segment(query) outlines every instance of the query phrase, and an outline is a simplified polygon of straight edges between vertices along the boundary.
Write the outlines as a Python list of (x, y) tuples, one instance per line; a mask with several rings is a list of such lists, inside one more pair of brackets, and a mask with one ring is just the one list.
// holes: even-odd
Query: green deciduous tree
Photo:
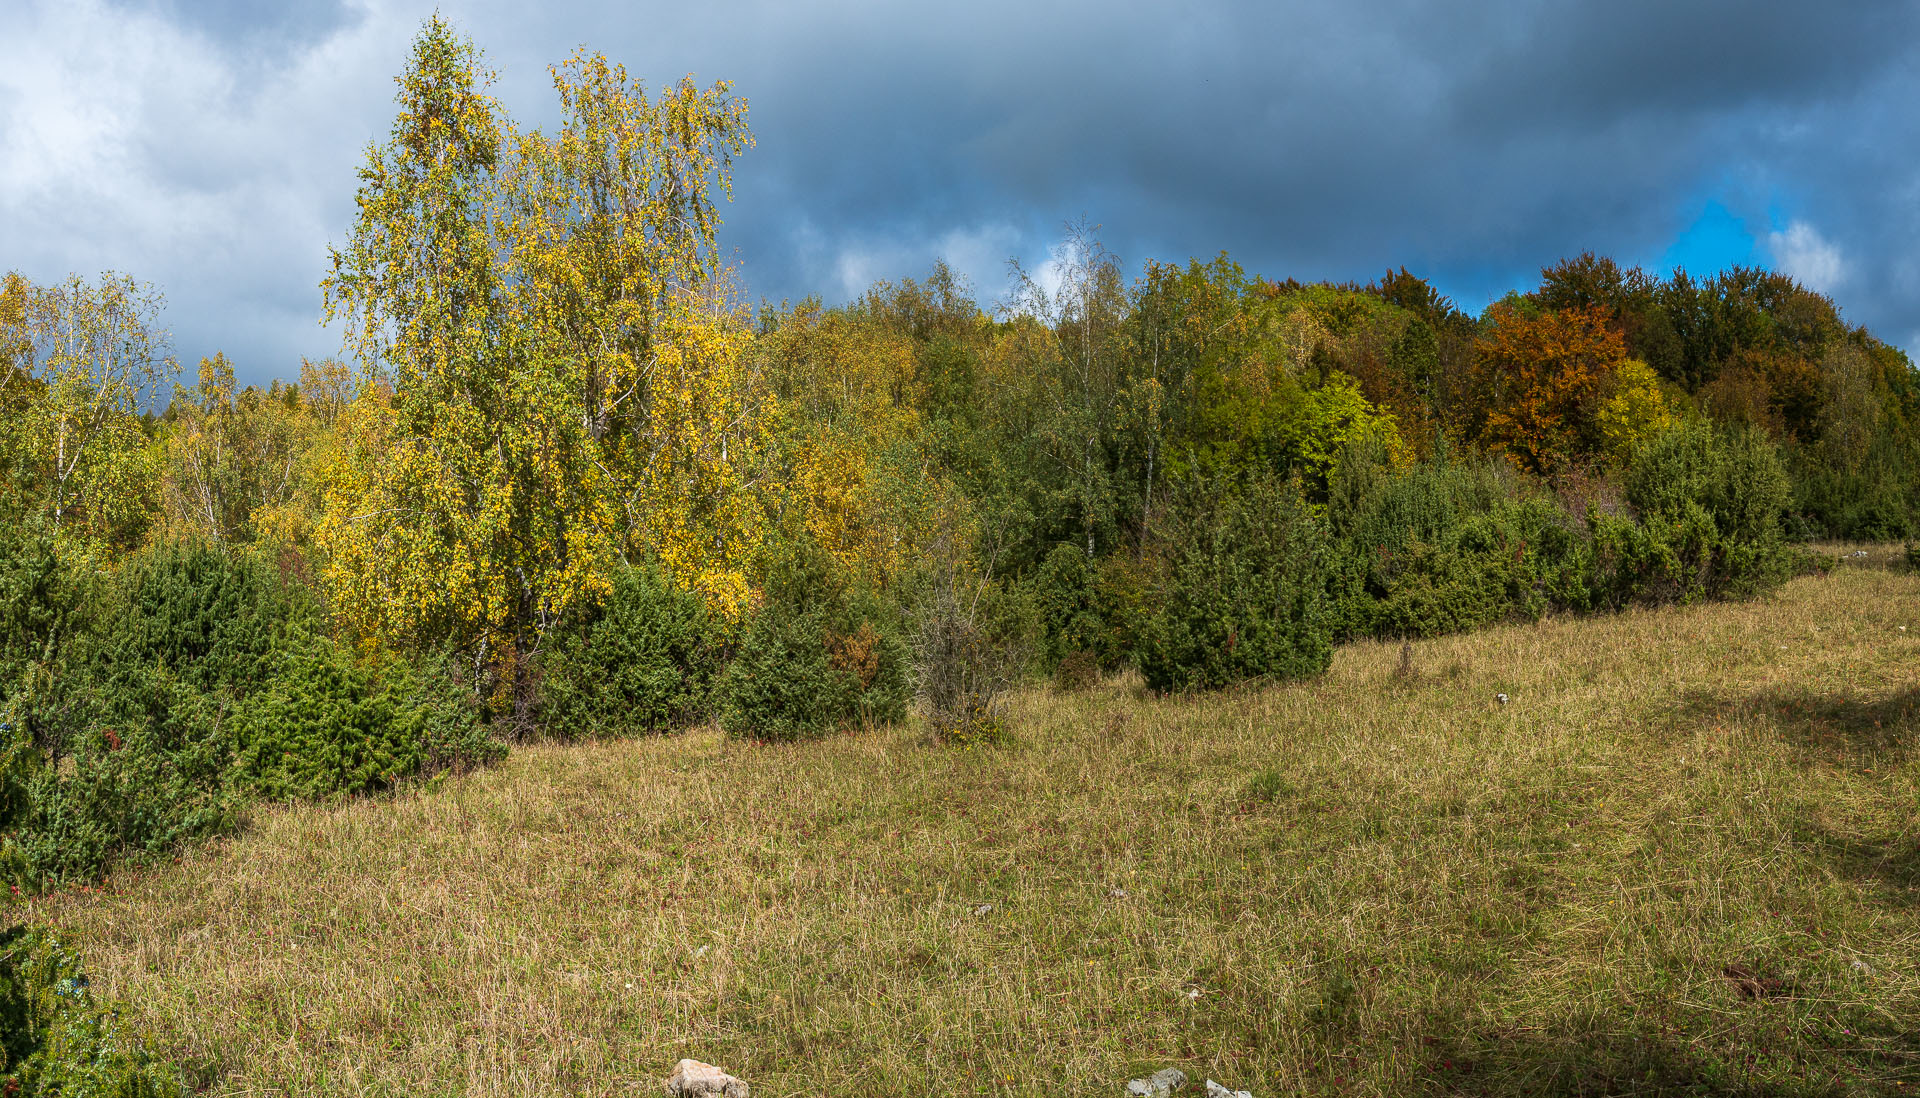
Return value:
[(75, 275), (49, 288), (33, 286), (17, 275), (8, 275), (0, 309), (0, 346), (5, 348), (6, 377), (0, 383), (0, 412), (9, 416), (0, 455), (8, 458), (16, 490), (35, 501), (58, 535), (124, 548), (138, 542), (149, 517), (151, 477), (141, 411), (158, 383), (173, 372), (167, 334), (158, 321), (163, 300), (157, 291), (127, 276), (108, 273), (91, 283)]

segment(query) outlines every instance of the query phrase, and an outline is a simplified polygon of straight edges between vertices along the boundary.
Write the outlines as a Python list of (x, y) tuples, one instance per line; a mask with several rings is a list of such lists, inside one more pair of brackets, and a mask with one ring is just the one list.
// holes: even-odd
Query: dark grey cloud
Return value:
[[(451, 0), (438, 6), (486, 49), (509, 109), (529, 124), (552, 120), (547, 67), (586, 43), (659, 86), (683, 73), (730, 79), (749, 100), (758, 147), (740, 159), (726, 233), (751, 296), (847, 298), (871, 279), (919, 274), (944, 253), (991, 299), (1003, 289), (1006, 258), (1042, 263), (1065, 221), (1087, 217), (1128, 261), (1231, 255), (1274, 277), (1367, 278), (1403, 263), (1476, 307), (1561, 256), (1589, 248), (1653, 266), (1672, 252), (1694, 265), (1754, 254), (1818, 278), (1848, 313), (1898, 344), (1920, 345), (1920, 107), (1920, 4), (1868, 0), (1846, 7), (1697, 0), (1296, 3), (1213, 0), (1181, 5), (1075, 2), (950, 5), (732, 0), (701, 6), (563, 0), (545, 5)], [(427, 3), (363, 0), (300, 7), (160, 0), (134, 7), (93, 2), (30, 7), (24, 51), (75, 55), (62, 80), (85, 110), (6, 74), (9, 46), (0, 43), (0, 153), (34, 152), (42, 168), (0, 170), (0, 263), (40, 276), (118, 266), (164, 285), (184, 357), (225, 346), (253, 376), (289, 372), (300, 356), (335, 349), (316, 321), (326, 245), (350, 229), (354, 167), (390, 123), (392, 82)], [(1683, 237), (1704, 212), (1723, 210), (1737, 228), (1730, 244)], [(79, 75), (118, 59), (104, 91)]]
[(1912, 52), (1920, 11), (1910, 0), (1861, 0), (1842, 11), (1812, 3), (1753, 3), (1748, 0), (1613, 0), (1609, 3), (1517, 7), (1462, 85), (1459, 104), (1475, 117), (1552, 130), (1582, 123), (1604, 125), (1627, 116), (1698, 117), (1762, 107), (1795, 110), (1848, 95), (1889, 64)]

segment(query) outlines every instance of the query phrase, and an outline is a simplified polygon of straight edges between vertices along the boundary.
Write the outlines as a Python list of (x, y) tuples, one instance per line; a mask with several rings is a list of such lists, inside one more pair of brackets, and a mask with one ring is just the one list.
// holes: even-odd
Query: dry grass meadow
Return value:
[(1763, 601), (1541, 623), (1413, 644), (1349, 646), (1322, 680), (1193, 699), (1152, 699), (1124, 679), (1069, 697), (1038, 688), (1017, 700), (1011, 746), (968, 750), (928, 745), (912, 728), (866, 732), (790, 748), (732, 744), (710, 730), (640, 741), (522, 749), (494, 770), (379, 799), (259, 812), (241, 836), (32, 905), (28, 915), (66, 929), (106, 993), (210, 1094), (648, 1095), (681, 1055), (715, 1061), (751, 1081), (755, 1095), (1116, 1095), (1129, 1078), (1169, 1064), (1271, 1098), (1283, 1095), (1902, 1094), (1920, 1088), (1920, 582), (1885, 546)]

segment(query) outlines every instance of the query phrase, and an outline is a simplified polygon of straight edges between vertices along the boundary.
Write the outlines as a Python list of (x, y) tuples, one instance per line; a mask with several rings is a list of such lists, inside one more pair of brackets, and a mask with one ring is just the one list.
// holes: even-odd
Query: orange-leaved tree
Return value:
[(1546, 310), (1512, 299), (1491, 305), (1476, 343), (1471, 385), (1478, 440), (1488, 451), (1504, 455), (1529, 472), (1548, 475), (1599, 453), (1605, 444), (1599, 413), (1616, 389), (1616, 372), (1626, 356), (1624, 340), (1599, 306)]

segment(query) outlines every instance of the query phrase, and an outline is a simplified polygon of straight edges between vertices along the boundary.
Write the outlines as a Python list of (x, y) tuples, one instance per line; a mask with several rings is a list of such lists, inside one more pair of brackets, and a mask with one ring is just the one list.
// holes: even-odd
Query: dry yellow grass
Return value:
[(107, 994), (212, 1094), (652, 1094), (676, 1057), (710, 1059), (749, 1079), (756, 1095), (1120, 1094), (1128, 1077), (1173, 1064), (1257, 1094), (1903, 1093), (1920, 1088), (1920, 770), (1913, 751), (1920, 700), (1920, 579), (1876, 556), (1758, 602), (1555, 621), (1415, 644), (1406, 676), (1398, 643), (1346, 647), (1321, 681), (1193, 699), (1148, 699), (1125, 681), (1066, 698), (1037, 689), (1018, 700), (1013, 746), (975, 751), (930, 746), (901, 729), (783, 748), (731, 744), (710, 731), (641, 741), (524, 749), (494, 770), (376, 801), (261, 811), (243, 835), (110, 880), (105, 891), (35, 900), (28, 915), (67, 929)]

